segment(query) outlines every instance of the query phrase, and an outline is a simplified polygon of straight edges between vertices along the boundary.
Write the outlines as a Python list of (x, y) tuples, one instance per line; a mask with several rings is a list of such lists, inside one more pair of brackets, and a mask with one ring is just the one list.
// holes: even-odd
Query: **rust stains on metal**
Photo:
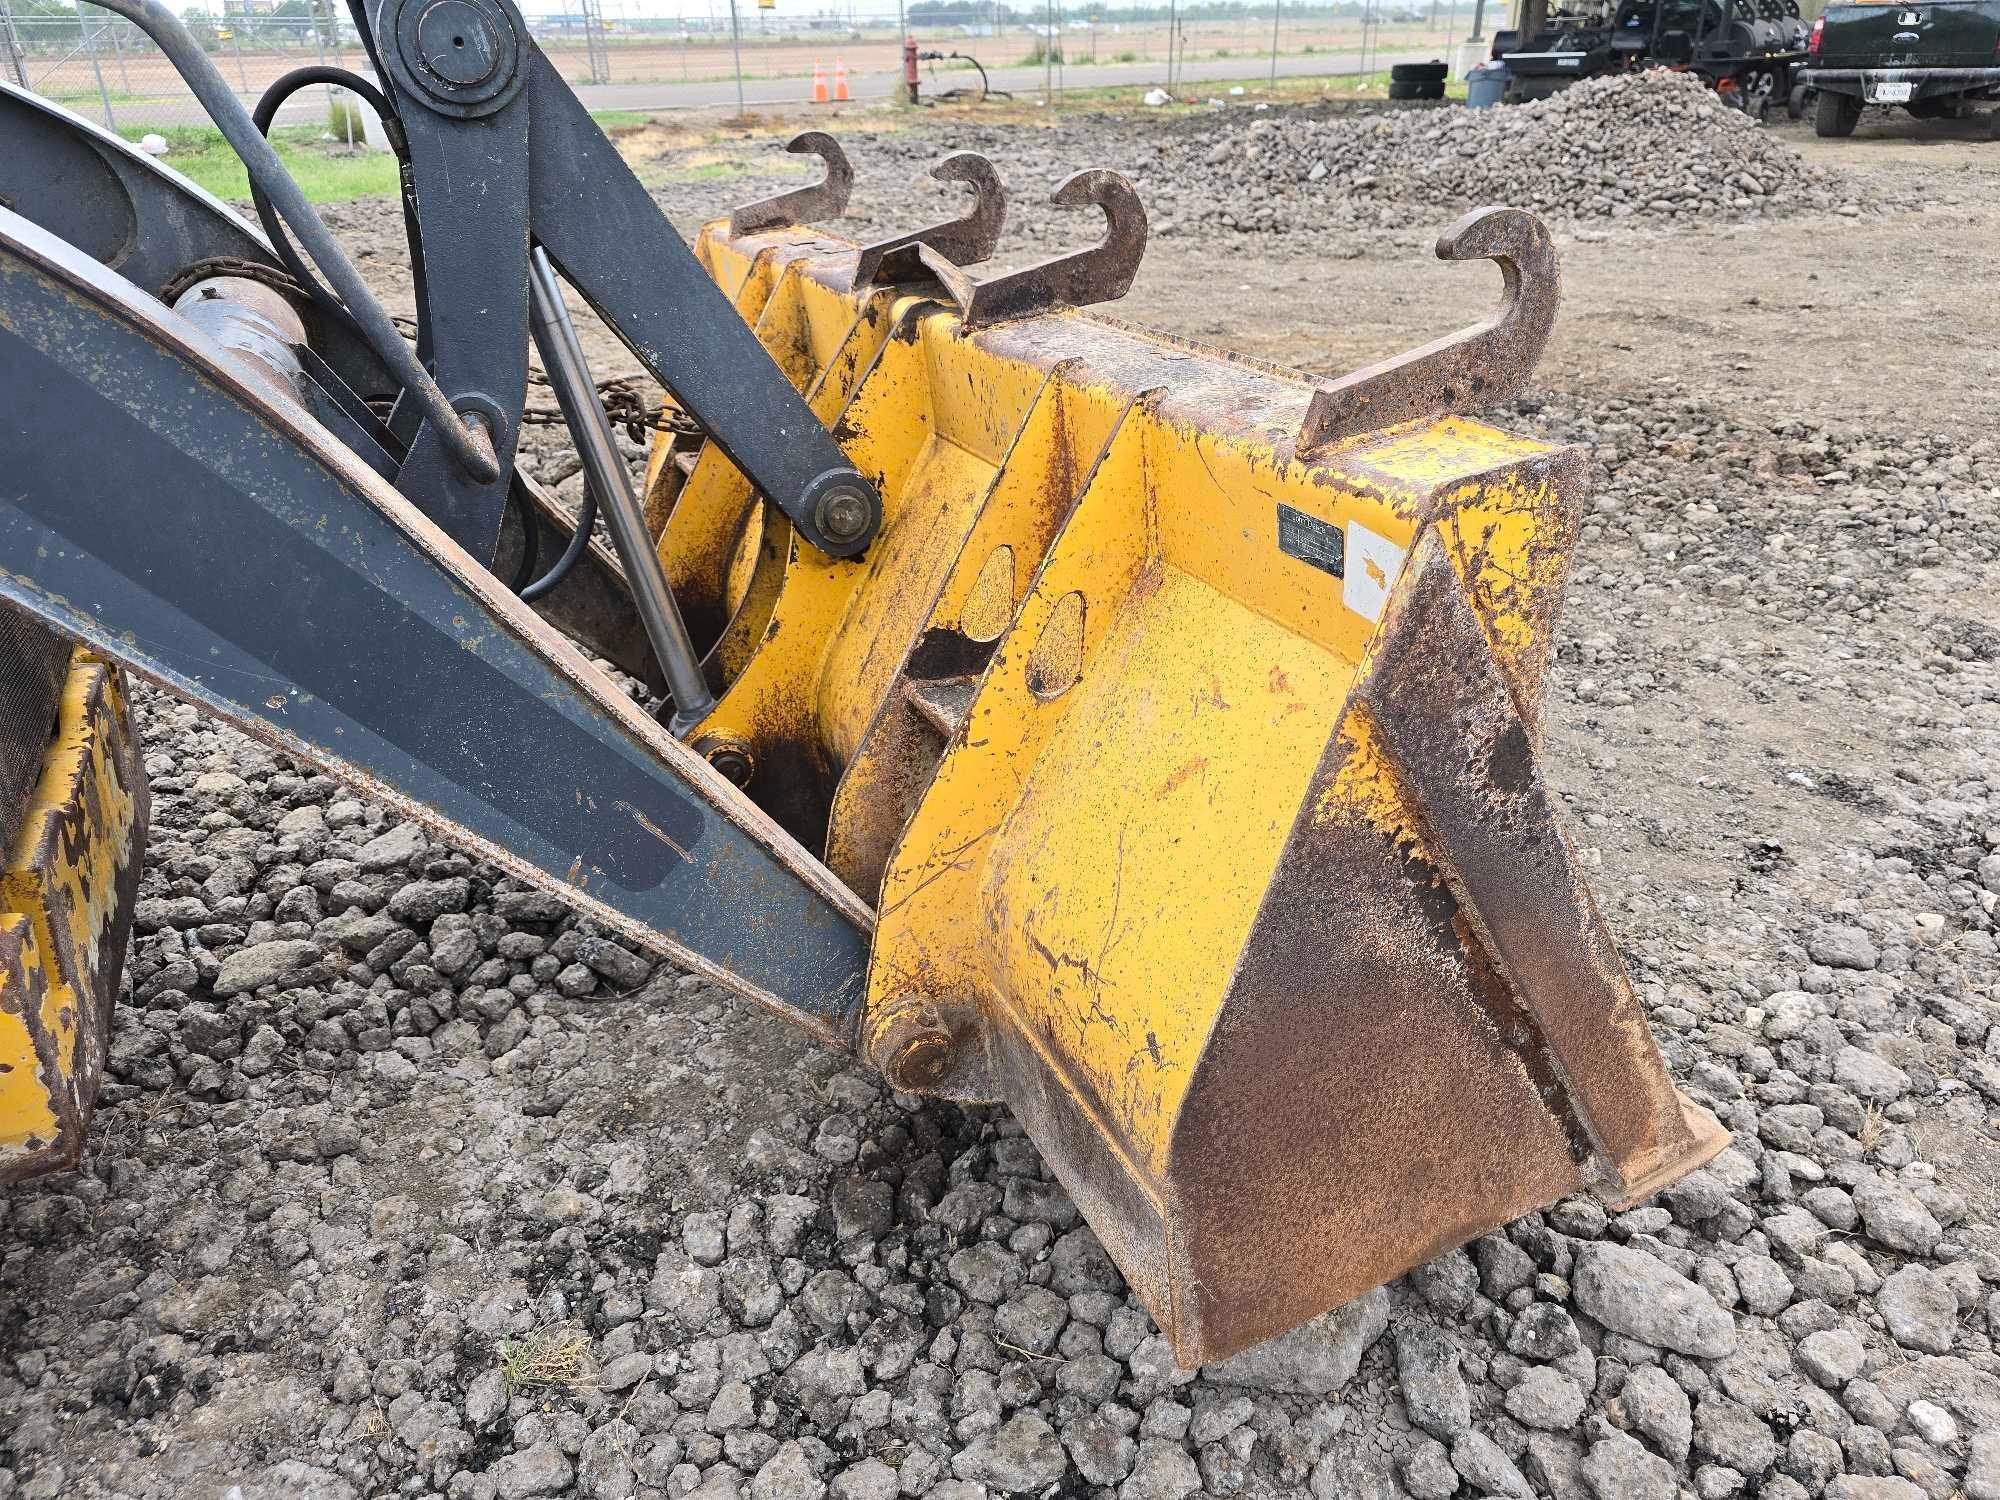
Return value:
[(818, 156), (827, 169), (821, 182), (746, 204), (732, 212), (729, 221), (729, 234), (734, 237), (839, 217), (845, 213), (854, 180), (854, 171), (842, 147), (831, 134), (813, 129), (796, 135), (785, 144), (787, 153)]
[(1550, 337), (1560, 296), (1559, 262), (1551, 239), (1538, 218), (1522, 209), (1490, 207), (1471, 211), (1447, 228), (1437, 242), (1436, 253), (1441, 260), (1493, 259), (1503, 275), (1503, 303), (1490, 318), (1400, 356), (1352, 373), (1317, 390), (1300, 429), (1298, 447), (1304, 451), (1398, 423), (1481, 406), (1506, 398), (1524, 387)]
[(967, 329), (1115, 300), (1126, 294), (1136, 276), (1148, 237), (1144, 205), (1127, 179), (1109, 169), (1095, 168), (1076, 172), (1056, 187), (1048, 201), (1059, 207), (1099, 206), (1108, 221), (1105, 237), (1098, 245), (982, 282), (970, 278), (952, 261), (926, 245), (918, 251), (923, 264), (943, 285), (961, 309), (963, 326)]
[(929, 175), (938, 182), (966, 184), (973, 189), (973, 201), (967, 213), (941, 223), (878, 241), (860, 249), (849, 288), (856, 291), (877, 283), (909, 280), (928, 274), (913, 247), (925, 245), (957, 266), (976, 264), (990, 258), (996, 248), (1005, 219), (1008, 193), (992, 162), (978, 153), (967, 151), (951, 154), (932, 168)]

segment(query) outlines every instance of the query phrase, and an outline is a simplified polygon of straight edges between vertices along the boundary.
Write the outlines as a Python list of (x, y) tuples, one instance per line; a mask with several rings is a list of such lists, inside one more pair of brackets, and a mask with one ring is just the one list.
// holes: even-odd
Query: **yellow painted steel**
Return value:
[[(662, 544), (680, 587), (730, 602), (740, 657), (695, 744), (738, 750), (755, 768), (748, 792), (879, 909), (858, 1047), (902, 1088), (1010, 1103), (1187, 1363), (1229, 1352), (1567, 1191), (1634, 1191), (1701, 1161), (1724, 1137), (1671, 1090), (1623, 976), (1578, 960), (1607, 1007), (1608, 1067), (1641, 1103), (1614, 1154), (1575, 1119), (1549, 1049), (1592, 1052), (1603, 1038), (1565, 992), (1518, 994), (1451, 869), (1459, 834), (1440, 839), (1397, 756), (1435, 725), (1380, 722), (1367, 692), (1420, 558), (1463, 599), (1466, 681), (1493, 669), (1529, 743), (1582, 505), (1578, 455), (1456, 416), (1408, 422), (1302, 454), (1295, 439), (1314, 387), (1304, 377), (1085, 314), (1064, 311), (971, 332), (934, 288), (846, 293), (852, 250), (781, 230), (736, 241), (710, 225), (700, 253), (883, 498), (882, 531), (862, 559), (834, 561), (798, 541), (775, 515), (747, 525), (752, 496), (716, 453), (701, 455)], [(1398, 1146), (1459, 1218), (1400, 1226), (1375, 1222), (1317, 1182), (1274, 1171), (1255, 1114), (1293, 1109), (1300, 1132), (1370, 1138), (1366, 1099), (1315, 1096), (1310, 1066), (1292, 1098), (1260, 1101), (1245, 1063), (1216, 1063), (1226, 1048), (1329, 1050), (1398, 1030), (1441, 1049), (1387, 1096), (1433, 1121)], [(1291, 1213), (1302, 1236), (1252, 1277), (1222, 1195), (1258, 1224)], [(1315, 946), (1315, 905), (1353, 902), (1372, 913), (1336, 953)], [(1564, 922), (1591, 941), (1601, 925), (1587, 897), (1557, 890)], [(1385, 1017), (1341, 976), (1365, 971), (1398, 1009)], [(1562, 865), (1561, 836), (1545, 821), (1527, 832)], [(1395, 1169), (1376, 1154), (1347, 1164), (1357, 1179)], [(1309, 1236), (1352, 1237), (1365, 1239), (1311, 1256)]]
[(96, 1091), (108, 1034), (109, 1012), (133, 902), (147, 798), (119, 678), (113, 669), (78, 650), (64, 685), (56, 730), (16, 840), (0, 870), (0, 1182), (74, 1162)]
[(60, 1051), (53, 1075), (45, 1066), (36, 1046), (36, 1036), (46, 1034), (43, 1018), (49, 987), (30, 918), (17, 912), (0, 916), (0, 1165), (24, 1161), (58, 1139), (61, 1124), (54, 1108), (57, 1095), (68, 1090), (68, 1077), (62, 1073)]
[[(694, 456), (684, 483), (671, 471), (677, 443), (669, 434), (659, 435), (648, 460), (647, 509), (658, 528), (660, 555), (671, 587), (702, 646), (715, 648), (717, 673), (725, 683), (737, 677), (763, 632), (783, 564), (782, 539), (767, 536), (759, 505), (746, 478), (717, 447), (708, 444)], [(856, 299), (843, 290), (854, 258), (817, 239), (764, 247), (751, 257), (731, 255), (731, 242), (715, 239), (713, 224), (701, 236), (704, 263), (723, 265), (728, 276), (742, 275), (735, 302), (777, 364), (823, 422), (837, 418), (889, 332), (896, 292), (887, 288)]]

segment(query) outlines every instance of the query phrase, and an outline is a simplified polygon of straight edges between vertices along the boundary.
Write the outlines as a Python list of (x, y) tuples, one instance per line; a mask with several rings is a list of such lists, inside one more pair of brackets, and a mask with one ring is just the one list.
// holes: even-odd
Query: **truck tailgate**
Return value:
[(1996, 47), (2000, 47), (2000, 0), (1921, 0), (1917, 3), (1834, 5), (1827, 8), (1819, 46), (1811, 65), (1827, 68), (1988, 67), (1996, 64)]

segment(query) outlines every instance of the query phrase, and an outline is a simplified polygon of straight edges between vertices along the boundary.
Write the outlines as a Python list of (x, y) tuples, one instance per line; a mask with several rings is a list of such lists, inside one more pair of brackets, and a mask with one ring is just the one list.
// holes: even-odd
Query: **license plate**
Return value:
[(1579, 67), (1582, 59), (1573, 57), (1558, 58), (1558, 65), (1562, 67)]
[(1912, 95), (1913, 85), (1907, 81), (1893, 81), (1874, 84), (1871, 91), (1871, 101), (1878, 104), (1898, 104), (1907, 103)]

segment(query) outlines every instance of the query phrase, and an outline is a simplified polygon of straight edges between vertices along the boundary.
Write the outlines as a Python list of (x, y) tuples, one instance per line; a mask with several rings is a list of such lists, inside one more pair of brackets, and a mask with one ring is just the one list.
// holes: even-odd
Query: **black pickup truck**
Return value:
[[(1864, 104), (1902, 106), (1918, 119), (1954, 118), (1974, 103), (2000, 97), (2000, 0), (1910, 0), (1906, 3), (1830, 3), (1811, 31), (1806, 62), (1796, 81), (1818, 93), (1814, 127), (1819, 136), (1846, 136), (1854, 130)], [(1995, 115), (1996, 135), (2000, 135), (2000, 114)]]

